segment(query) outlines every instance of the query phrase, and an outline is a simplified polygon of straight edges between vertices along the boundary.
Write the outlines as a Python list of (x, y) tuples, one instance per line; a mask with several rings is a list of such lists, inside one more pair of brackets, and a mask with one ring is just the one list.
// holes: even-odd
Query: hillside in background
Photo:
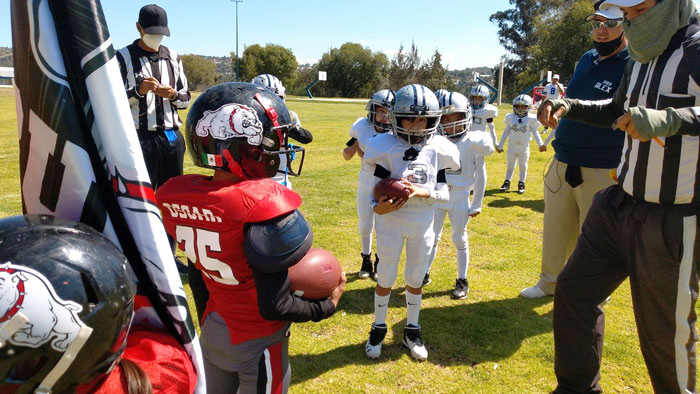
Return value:
[(4, 47), (0, 47), (0, 67), (13, 67), (13, 61), (12, 48)]

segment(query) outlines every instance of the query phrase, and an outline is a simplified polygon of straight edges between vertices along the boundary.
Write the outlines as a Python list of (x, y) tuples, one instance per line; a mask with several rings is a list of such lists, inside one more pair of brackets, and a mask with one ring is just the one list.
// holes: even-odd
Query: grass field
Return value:
[[(552, 298), (529, 300), (517, 297), (520, 289), (535, 284), (539, 274), (543, 209), (543, 171), (553, 152), (540, 153), (532, 142), (526, 194), (498, 192), (505, 170), (505, 154), (495, 154), (487, 159), (488, 179), (482, 214), (469, 222), (471, 259), (469, 269), (470, 294), (466, 300), (456, 301), (449, 298), (456, 276), (455, 252), (448, 235), (443, 237), (432, 272), (433, 283), (425, 288), (420, 319), (429, 356), (427, 362), (415, 363), (400, 342), (405, 319), (404, 283), (400, 273), (392, 295), (387, 321), (390, 328), (379, 361), (365, 358), (364, 346), (373, 317), (373, 281), (357, 279), (360, 247), (355, 210), (355, 192), (360, 160), (344, 161), (341, 154), (351, 124), (357, 117), (365, 115), (364, 102), (335, 102), (290, 98), (287, 105), (299, 114), (304, 126), (313, 132), (314, 141), (308, 146), (302, 177), (293, 179), (294, 188), (305, 199), (301, 209), (314, 231), (314, 246), (328, 249), (338, 257), (348, 275), (347, 290), (334, 317), (319, 323), (293, 324), (291, 337), (292, 393), (404, 393), (542, 393), (551, 391), (556, 385), (553, 369)], [(601, 384), (607, 393), (651, 393), (648, 376), (639, 350), (628, 284), (624, 282), (605, 309), (608, 316)], [(0, 170), (3, 180), (0, 186), (0, 215), (21, 214), (15, 105), (12, 89), (0, 89)], [(496, 124), (499, 137), (509, 105), (502, 105)], [(187, 156), (185, 173), (207, 173), (192, 166)], [(449, 234), (449, 223), (443, 233)]]

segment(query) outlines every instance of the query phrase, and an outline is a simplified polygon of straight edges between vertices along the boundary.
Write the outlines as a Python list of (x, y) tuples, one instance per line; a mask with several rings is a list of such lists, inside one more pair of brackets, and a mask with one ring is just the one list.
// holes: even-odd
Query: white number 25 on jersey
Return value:
[(187, 258), (194, 262), (198, 262), (205, 268), (201, 272), (209, 278), (219, 283), (231, 285), (235, 285), (239, 284), (232, 271), (230, 266), (217, 259), (207, 255), (207, 250), (215, 252), (221, 252), (220, 239), (219, 233), (201, 229), (177, 225), (176, 232), (177, 243), (184, 242), (185, 254)]

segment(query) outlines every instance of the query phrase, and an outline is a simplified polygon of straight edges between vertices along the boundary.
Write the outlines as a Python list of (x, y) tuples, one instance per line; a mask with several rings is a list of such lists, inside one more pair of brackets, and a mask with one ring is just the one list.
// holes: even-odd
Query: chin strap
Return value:
[(10, 338), (29, 321), (26, 316), (20, 312), (17, 312), (13, 317), (8, 320), (0, 329), (0, 348), (4, 347)]
[(35, 393), (38, 394), (50, 394), (54, 385), (65, 373), (76, 359), (79, 352), (83, 347), (89, 338), (94, 329), (86, 326), (82, 326), (79, 331), (75, 339), (71, 343), (68, 348), (50, 372), (44, 378)]
[(234, 160), (229, 150), (230, 149), (225, 149), (221, 152), (227, 162), (227, 166), (231, 173), (238, 177), (242, 179), (249, 179), (244, 173), (239, 163)]

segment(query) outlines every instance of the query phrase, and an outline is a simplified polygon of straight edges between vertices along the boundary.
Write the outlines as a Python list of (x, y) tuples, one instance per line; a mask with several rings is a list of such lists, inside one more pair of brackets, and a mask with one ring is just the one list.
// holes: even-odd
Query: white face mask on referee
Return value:
[(163, 35), (158, 35), (144, 34), (142, 38), (143, 41), (146, 46), (152, 49), (157, 51), (159, 49), (160, 45), (163, 40), (165, 36)]

